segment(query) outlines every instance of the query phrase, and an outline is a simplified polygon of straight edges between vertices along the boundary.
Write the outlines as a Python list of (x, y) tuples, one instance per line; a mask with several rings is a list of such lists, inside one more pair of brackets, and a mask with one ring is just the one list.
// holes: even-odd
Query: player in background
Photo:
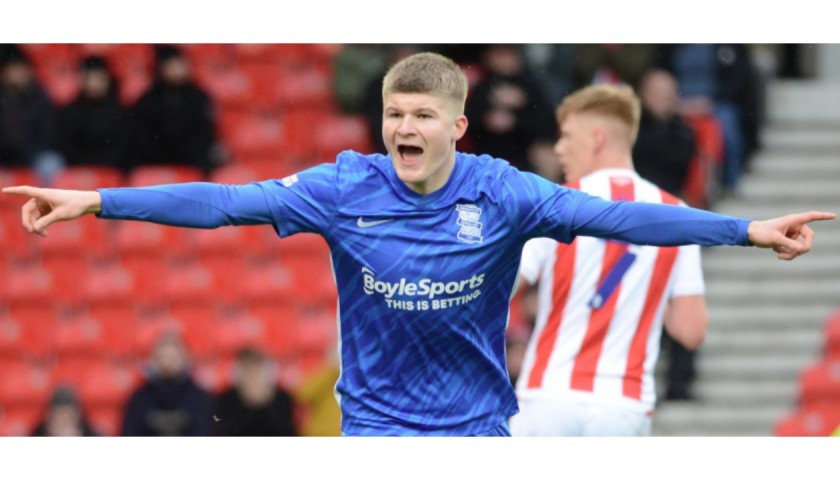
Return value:
[[(663, 322), (669, 334), (688, 349), (696, 349), (704, 339), (708, 318), (705, 301), (700, 249), (696, 244), (677, 247), (644, 246), (580, 236), (567, 245), (548, 238), (531, 239), (524, 247), (520, 273), (528, 284), (538, 284), (538, 307), (535, 328), (528, 345), (516, 389), (522, 411), (510, 421), (513, 435), (600, 436), (650, 435), (655, 396), (653, 371), (657, 359)], [(554, 148), (569, 187), (609, 200), (684, 205), (680, 200), (639, 176), (634, 169), (631, 152), (638, 130), (641, 111), (640, 101), (629, 86), (596, 85), (584, 88), (568, 96), (556, 110), (560, 138)]]
[(27, 231), (44, 236), (50, 224), (92, 213), (102, 218), (139, 220), (193, 228), (269, 224), (282, 238), (302, 231), (322, 234), (330, 248), (339, 297), (339, 340), (341, 372), (336, 388), (342, 413), (343, 435), (509, 435), (507, 420), (518, 411), (516, 397), (507, 375), (504, 344), (510, 298), (517, 280), (522, 247), (528, 239), (548, 236), (568, 244), (579, 234), (643, 244), (755, 245), (774, 249), (780, 258), (789, 260), (810, 250), (814, 233), (806, 224), (815, 220), (835, 218), (833, 213), (812, 212), (756, 222), (693, 209), (638, 203), (614, 203), (554, 184), (533, 174), (522, 173), (499, 159), (456, 152), (456, 143), (465, 134), (469, 120), (463, 115), (468, 83), (461, 69), (447, 57), (423, 52), (401, 60), (390, 69), (383, 80), (383, 139), (389, 155), (343, 151), (334, 163), (317, 166), (286, 178), (235, 186), (200, 182), (137, 188), (105, 188), (94, 191), (72, 191), (18, 186), (2, 191), (32, 197), (22, 208), (22, 224)]

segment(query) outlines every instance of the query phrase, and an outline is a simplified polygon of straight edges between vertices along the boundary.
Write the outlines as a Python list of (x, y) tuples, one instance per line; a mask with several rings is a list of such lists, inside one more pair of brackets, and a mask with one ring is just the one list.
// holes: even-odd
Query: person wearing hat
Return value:
[(80, 400), (72, 388), (65, 386), (60, 386), (53, 393), (42, 420), (32, 433), (33, 436), (98, 436), (97, 432), (92, 428), (85, 418)]

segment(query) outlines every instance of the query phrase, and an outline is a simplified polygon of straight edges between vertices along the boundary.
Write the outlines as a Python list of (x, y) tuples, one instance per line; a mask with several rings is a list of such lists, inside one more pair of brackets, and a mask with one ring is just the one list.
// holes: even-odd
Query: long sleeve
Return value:
[(98, 217), (108, 219), (122, 219), (147, 221), (167, 225), (209, 229), (231, 225), (253, 225), (278, 223), (269, 206), (263, 184), (253, 184), (234, 186), (200, 182), (189, 183), (133, 188), (113, 188), (99, 189), (102, 199), (102, 210)]
[(697, 209), (666, 205), (635, 202), (609, 202), (597, 197), (587, 197), (579, 203), (573, 217), (572, 234), (578, 235), (592, 236), (642, 245), (670, 246), (690, 244), (697, 244), (705, 246), (724, 245), (750, 246), (747, 229), (751, 221)]

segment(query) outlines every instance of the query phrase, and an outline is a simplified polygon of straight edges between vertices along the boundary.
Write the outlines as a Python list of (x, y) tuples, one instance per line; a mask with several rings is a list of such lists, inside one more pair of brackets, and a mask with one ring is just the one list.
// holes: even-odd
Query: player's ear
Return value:
[(455, 131), (453, 134), (453, 140), (456, 141), (461, 139), (465, 134), (467, 130), (468, 126), (468, 118), (464, 115), (459, 115), (455, 121)]

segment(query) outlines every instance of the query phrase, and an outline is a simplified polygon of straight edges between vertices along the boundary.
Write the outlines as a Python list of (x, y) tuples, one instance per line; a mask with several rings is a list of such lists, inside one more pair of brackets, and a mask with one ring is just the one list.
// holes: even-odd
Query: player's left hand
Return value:
[(752, 221), (748, 228), (748, 236), (751, 243), (757, 247), (766, 248), (771, 248), (778, 254), (778, 258), (784, 260), (791, 260), (810, 251), (815, 233), (807, 224), (814, 221), (827, 220), (832, 220), (836, 218), (836, 214), (827, 212), (808, 212), (804, 213), (794, 214), (762, 221)]

